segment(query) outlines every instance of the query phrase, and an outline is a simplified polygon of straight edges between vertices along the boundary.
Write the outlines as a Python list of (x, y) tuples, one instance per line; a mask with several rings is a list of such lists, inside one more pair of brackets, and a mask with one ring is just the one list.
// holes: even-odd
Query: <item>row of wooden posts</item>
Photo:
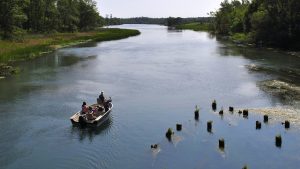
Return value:
[[(275, 138), (275, 144), (277, 147), (281, 147), (282, 143), (282, 139), (281, 135), (276, 135)], [(222, 137), (220, 140), (219, 138), (219, 148), (223, 150), (225, 149), (225, 141)], [(239, 110), (238, 112), (239, 114), (243, 114), (243, 117), (247, 118), (249, 114), (248, 110), (246, 109), (244, 110)], [(174, 133), (171, 128), (169, 128), (166, 133), (166, 137), (170, 140), (171, 140), (171, 137)], [(195, 120), (198, 120), (199, 118), (199, 109), (196, 105), (196, 108), (194, 112), (194, 116)], [(212, 127), (213, 121), (208, 121), (207, 124), (207, 131), (210, 132), (212, 131)], [(217, 104), (215, 100), (212, 103), (212, 108), (215, 112), (217, 108)], [(260, 121), (256, 121), (256, 130), (261, 129), (261, 123)], [(290, 128), (290, 122), (286, 120), (284, 123), (284, 125), (286, 129)], [(182, 124), (176, 124), (176, 129), (177, 131), (181, 131), (182, 129)], [(268, 115), (264, 115), (263, 118), (264, 123), (267, 123), (269, 119)], [(222, 108), (219, 112), (220, 116), (224, 115), (224, 112)], [(229, 111), (233, 113), (234, 109), (233, 107), (229, 107)], [(157, 145), (151, 145), (151, 148), (157, 148)]]

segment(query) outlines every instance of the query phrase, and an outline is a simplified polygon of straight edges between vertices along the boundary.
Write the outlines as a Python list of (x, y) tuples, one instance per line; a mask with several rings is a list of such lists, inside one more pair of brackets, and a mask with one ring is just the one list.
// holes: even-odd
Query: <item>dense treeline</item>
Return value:
[(27, 32), (36, 33), (63, 32), (70, 32), (90, 30), (98, 26), (103, 24), (103, 18), (101, 18), (96, 8), (96, 2), (93, 0), (0, 0), (0, 36), (5, 39), (17, 37)]
[(134, 18), (121, 18), (120, 20), (120, 24), (151, 24), (166, 25), (173, 26), (179, 24), (189, 23), (194, 22), (207, 22), (213, 19), (211, 18), (213, 17), (202, 17), (184, 18), (177, 17), (161, 18), (155, 18), (141, 17), (138, 17)]
[(272, 46), (288, 48), (300, 48), (300, 0), (254, 0), (250, 1), (246, 0), (238, 1), (240, 0), (234, 0), (230, 2), (226, 0), (221, 3), (221, 7), (217, 12), (213, 13), (215, 17), (215, 28), (217, 33), (225, 35), (237, 35), (243, 39), (254, 43), (268, 46)]

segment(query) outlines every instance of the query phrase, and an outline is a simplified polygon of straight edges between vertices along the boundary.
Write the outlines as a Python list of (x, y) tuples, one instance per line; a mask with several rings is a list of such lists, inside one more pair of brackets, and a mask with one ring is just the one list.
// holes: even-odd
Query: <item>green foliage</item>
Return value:
[(221, 7), (215, 14), (214, 12), (215, 20), (215, 24), (216, 32), (220, 34), (227, 35), (231, 34), (232, 33), (240, 33), (244, 31), (244, 18), (249, 2), (245, 0), (241, 2), (237, 0), (232, 1), (231, 3), (226, 0), (225, 1), (221, 3)]
[(96, 0), (2, 0), (0, 3), (0, 36), (4, 39), (20, 39), (20, 36), (27, 32), (40, 33), (66, 32), (75, 32), (79, 30), (90, 30), (94, 29), (99, 26), (103, 25), (103, 18), (101, 18), (96, 8)]
[(40, 56), (41, 53), (49, 52), (55, 49), (66, 46), (76, 44), (82, 42), (86, 42), (87, 40), (92, 41), (103, 41), (121, 39), (140, 34), (140, 32), (136, 30), (122, 29), (98, 29), (100, 30), (90, 32), (74, 33), (58, 33), (46, 35), (37, 35), (37, 34), (30, 36), (25, 36), (23, 41), (14, 41), (0, 40), (0, 62), (6, 62), (24, 60), (31, 59)]
[[(119, 19), (119, 24), (153, 24), (164, 25), (168, 25), (168, 18), (158, 18), (140, 17), (137, 17), (133, 18), (123, 18)], [(211, 21), (212, 21), (213, 18), (211, 17), (192, 17), (188, 18), (181, 18), (181, 20), (180, 24), (194, 23), (198, 22), (199, 23), (207, 23)]]
[(251, 42), (251, 37), (250, 39), (249, 34), (241, 33), (234, 33), (234, 35), (233, 33), (231, 37), (230, 37), (232, 41), (236, 42), (237, 43), (246, 43)]
[(79, 3), (79, 25), (78, 25), (80, 30), (91, 30), (98, 26), (101, 22), (101, 18), (98, 12), (97, 13), (96, 4), (94, 1), (90, 0), (80, 0)]
[(168, 17), (170, 18), (167, 18), (167, 26), (171, 27), (174, 26), (178, 25), (182, 23), (182, 18), (178, 17), (176, 18), (172, 17)]
[(197, 23), (193, 23), (181, 24), (176, 26), (176, 29), (187, 29), (197, 31), (208, 31), (213, 30), (213, 25), (211, 23), (207, 23), (195, 22)]
[[(226, 0), (221, 3), (221, 8), (217, 12), (213, 13), (215, 17), (215, 26), (217, 34), (230, 35), (234, 35), (233, 39), (240, 39), (245, 40), (244, 38), (249, 39), (246, 41), (252, 41), (258, 44), (269, 46), (281, 47), (288, 48), (300, 48), (300, 15), (299, 11), (300, 7), (300, 0), (255, 0), (249, 1), (245, 0), (241, 1), (236, 0), (230, 1)], [(246, 36), (240, 36), (244, 34)]]

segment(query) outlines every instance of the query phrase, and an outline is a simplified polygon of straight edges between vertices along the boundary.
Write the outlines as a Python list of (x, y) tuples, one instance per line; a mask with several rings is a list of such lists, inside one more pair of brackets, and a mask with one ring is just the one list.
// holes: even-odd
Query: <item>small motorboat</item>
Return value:
[(76, 112), (73, 116), (70, 117), (72, 124), (76, 125), (80, 125), (84, 126), (87, 125), (94, 126), (98, 126), (102, 124), (103, 122), (107, 120), (110, 113), (113, 107), (112, 100), (110, 99), (108, 100), (106, 100), (105, 103), (99, 103), (98, 99), (97, 101), (98, 103), (90, 105), (89, 107), (91, 108), (92, 112), (86, 113), (84, 113), (81, 111)]

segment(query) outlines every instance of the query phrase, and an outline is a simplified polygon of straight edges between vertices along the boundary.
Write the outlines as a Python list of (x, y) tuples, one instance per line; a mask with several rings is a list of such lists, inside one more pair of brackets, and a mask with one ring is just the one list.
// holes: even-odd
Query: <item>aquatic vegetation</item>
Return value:
[(289, 83), (278, 80), (267, 80), (259, 83), (259, 85), (261, 88), (263, 90), (274, 95), (281, 96), (279, 97), (285, 101), (293, 103), (298, 102), (300, 101), (300, 87)]
[(3, 78), (10, 76), (14, 74), (17, 74), (20, 70), (17, 68), (15, 68), (6, 64), (1, 64), (0, 62), (0, 79)]
[(174, 133), (172, 129), (173, 128), (169, 128), (166, 133), (166, 136), (170, 142), (172, 136)]

